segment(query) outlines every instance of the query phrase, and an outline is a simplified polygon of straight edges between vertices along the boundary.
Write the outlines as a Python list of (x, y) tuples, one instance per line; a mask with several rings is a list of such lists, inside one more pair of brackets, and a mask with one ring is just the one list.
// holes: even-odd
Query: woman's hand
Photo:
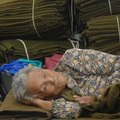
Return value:
[(35, 100), (31, 101), (22, 100), (23, 103), (29, 105), (34, 105), (34, 101)]
[(77, 95), (75, 95), (72, 97), (76, 100), (78, 100), (79, 104), (83, 104), (90, 105), (91, 103), (91, 101), (92, 97), (90, 96), (83, 96), (81, 97)]

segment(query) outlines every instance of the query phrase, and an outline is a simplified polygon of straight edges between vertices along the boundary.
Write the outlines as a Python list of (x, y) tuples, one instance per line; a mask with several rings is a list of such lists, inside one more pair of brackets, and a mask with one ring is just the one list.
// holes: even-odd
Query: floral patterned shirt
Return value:
[[(62, 73), (66, 77), (67, 81), (67, 87), (74, 91), (76, 91), (78, 95), (83, 96), (88, 96), (95, 95), (100, 96), (102, 92), (106, 85), (110, 85), (119, 81), (120, 81), (120, 56), (116, 56), (111, 54), (106, 53), (90, 49), (70, 49), (65, 52), (65, 53), (56, 66), (54, 70)], [(52, 113), (55, 117), (60, 118), (78, 118), (80, 115), (82, 110), (81, 106), (77, 102), (73, 102), (67, 101), (63, 98), (59, 98), (55, 100), (52, 100)]]

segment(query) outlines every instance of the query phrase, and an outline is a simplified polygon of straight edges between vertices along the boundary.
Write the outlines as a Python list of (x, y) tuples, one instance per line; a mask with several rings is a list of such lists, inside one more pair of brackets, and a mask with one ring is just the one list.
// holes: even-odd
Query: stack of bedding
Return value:
[(88, 23), (86, 22), (92, 19), (93, 18), (100, 16), (113, 15), (120, 14), (120, 9), (119, 11), (120, 5), (120, 0), (75, 0), (77, 11), (78, 9), (77, 21), (79, 25), (84, 24)]
[(120, 27), (120, 9), (119, 11), (120, 5), (120, 0), (75, 0), (76, 8), (77, 9), (76, 16), (76, 21), (80, 35), (87, 41), (87, 48), (94, 49), (105, 52), (119, 55), (120, 53), (120, 32), (119, 25)]
[(68, 0), (54, 0), (50, 1), (42, 0), (26, 0), (28, 1), (22, 0), (0, 0), (0, 38), (3, 39), (19, 38), (22, 39), (36, 39), (40, 38), (45, 39), (61, 39), (66, 38), (71, 34), (70, 27), (70, 18), (68, 8), (68, 4), (69, 6)]
[(5, 63), (5, 60), (3, 59), (4, 57), (2, 55), (2, 50), (0, 48), (0, 66)]
[(97, 17), (92, 19), (87, 22), (86, 29), (82, 31), (81, 35), (86, 38), (87, 38), (87, 39), (89, 43), (89, 48), (94, 49), (95, 49), (106, 52), (114, 54), (120, 54), (120, 31), (119, 27), (120, 15), (112, 15), (110, 16), (103, 16)]
[[(23, 40), (24, 44), (25, 43), (29, 57), (29, 59), (34, 60), (44, 60), (44, 57), (49, 56), (50, 56), (56, 53), (61, 54), (62, 54), (66, 51), (65, 50), (72, 48), (72, 47), (71, 43), (67, 40), (62, 40), (58, 41), (54, 40), (40, 40), (42, 41), (36, 40)], [(27, 59), (27, 54), (26, 54), (24, 46), (22, 42), (18, 40), (12, 39), (14, 40), (1, 40), (0, 42), (0, 46), (2, 53), (3, 58), (7, 63), (20, 58), (24, 58)]]

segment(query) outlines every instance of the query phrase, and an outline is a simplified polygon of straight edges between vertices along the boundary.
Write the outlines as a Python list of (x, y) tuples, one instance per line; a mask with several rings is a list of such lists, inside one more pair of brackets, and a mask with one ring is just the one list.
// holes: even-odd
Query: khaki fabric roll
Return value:
[(70, 19), (69, 12), (68, 8), (69, 4), (68, 0), (55, 0), (51, 1), (41, 0), (26, 0), (28, 1), (22, 0), (4, 0), (0, 0), (0, 39), (18, 38), (23, 39), (41, 39), (39, 40), (46, 39), (61, 39), (69, 37), (71, 35), (70, 24)]
[(119, 11), (120, 5), (120, 0), (109, 0), (111, 1), (105, 0), (75, 0), (77, 11), (78, 9), (77, 18), (77, 22), (79, 25), (80, 27), (81, 25), (82, 24), (86, 24), (87, 22), (88, 21), (92, 19), (93, 18), (101, 16), (114, 15), (120, 14), (120, 9)]
[(2, 50), (0, 48), (0, 66), (5, 63), (5, 60), (2, 54)]
[(111, 15), (107, 16), (103, 16), (97, 17), (92, 19), (87, 22), (85, 30), (82, 31), (81, 35), (86, 38), (89, 44), (89, 48), (90, 48), (106, 52), (114, 54), (120, 54), (120, 30), (117, 29), (119, 29), (120, 21), (120, 15)]
[(39, 118), (39, 119), (43, 119), (44, 120), (46, 117), (46, 120), (47, 120), (47, 119), (52, 117), (52, 114), (49, 112), (38, 107), (30, 105), (26, 105), (20, 102), (15, 99), (13, 94), (13, 90), (10, 90), (10, 91), (3, 102), (2, 103), (1, 107), (0, 108), (0, 119), (4, 120), (5, 119), (10, 119), (8, 120), (17, 119), (27, 119), (31, 120), (35, 119), (35, 120)]
[[(44, 60), (45, 57), (50, 56), (56, 53), (60, 54), (64, 54), (64, 52), (68, 49), (72, 48), (72, 46), (71, 42), (66, 39), (67, 40), (62, 40), (58, 41), (54, 40), (41, 40), (43, 41), (35, 40), (23, 40), (24, 44), (25, 43), (29, 57), (29, 59), (34, 60)], [(23, 58), (27, 59), (27, 57), (24, 46), (20, 41), (13, 39), (9, 40), (1, 40), (0, 42), (0, 46), (2, 53), (3, 58), (7, 63), (13, 60), (20, 59), (18, 58)]]

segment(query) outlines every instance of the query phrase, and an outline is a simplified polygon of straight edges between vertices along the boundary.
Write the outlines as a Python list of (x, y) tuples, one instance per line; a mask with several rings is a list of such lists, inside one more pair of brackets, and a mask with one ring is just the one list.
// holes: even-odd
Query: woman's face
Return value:
[(39, 98), (49, 99), (49, 98), (53, 97), (53, 98), (61, 93), (65, 88), (66, 84), (66, 80), (65, 78), (61, 73), (53, 71), (46, 69), (42, 69), (38, 70), (35, 70), (28, 73), (28, 81), (27, 79), (28, 87), (28, 91), (29, 91), (31, 95), (35, 95), (37, 94)]

